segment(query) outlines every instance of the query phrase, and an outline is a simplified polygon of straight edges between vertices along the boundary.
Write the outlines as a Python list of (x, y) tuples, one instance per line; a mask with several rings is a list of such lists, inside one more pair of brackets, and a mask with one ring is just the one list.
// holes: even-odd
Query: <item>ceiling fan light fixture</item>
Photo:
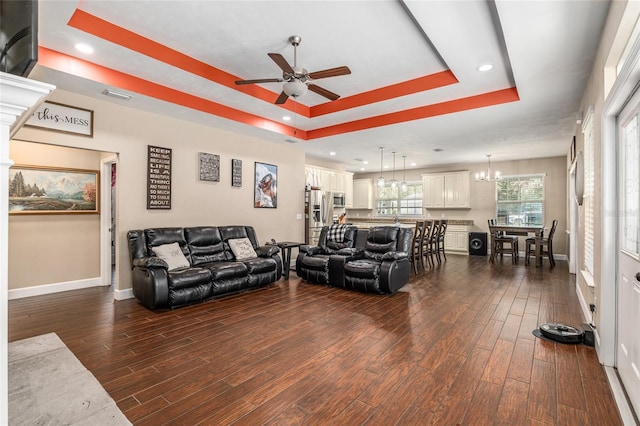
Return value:
[(283, 89), (284, 93), (291, 97), (298, 98), (296, 97), (302, 96), (307, 93), (308, 88), (306, 84), (296, 79), (288, 82), (283, 85)]

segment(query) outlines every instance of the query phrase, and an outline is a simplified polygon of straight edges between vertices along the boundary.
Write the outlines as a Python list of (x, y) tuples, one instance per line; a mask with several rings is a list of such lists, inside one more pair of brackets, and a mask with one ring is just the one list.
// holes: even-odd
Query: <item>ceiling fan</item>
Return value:
[(305, 68), (297, 67), (297, 47), (301, 41), (301, 36), (294, 35), (288, 38), (290, 43), (294, 48), (294, 64), (292, 67), (281, 54), (275, 53), (268, 53), (268, 56), (282, 69), (283, 73), (282, 78), (272, 78), (245, 80), (239, 80), (235, 81), (236, 85), (278, 82), (286, 82), (283, 86), (283, 90), (276, 100), (274, 104), (281, 104), (285, 103), (289, 96), (296, 98), (305, 94), (308, 89), (332, 101), (338, 99), (340, 96), (311, 82), (314, 80), (337, 76), (350, 74), (351, 72), (347, 66), (343, 66), (309, 73)]

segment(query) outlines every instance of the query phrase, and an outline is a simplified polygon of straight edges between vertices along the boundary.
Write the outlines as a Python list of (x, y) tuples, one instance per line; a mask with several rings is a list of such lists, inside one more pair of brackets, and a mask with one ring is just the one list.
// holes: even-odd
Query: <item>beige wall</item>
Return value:
[[(99, 242), (100, 217), (96, 214), (58, 214), (54, 215), (9, 215), (9, 289), (23, 288), (38, 285), (94, 278), (100, 274), (99, 255), (100, 251)], [(81, 150), (48, 145), (14, 141), (10, 142), (10, 158), (18, 165), (34, 165), (99, 170), (100, 166), (100, 152)], [(59, 267), (67, 263), (65, 259), (73, 260), (73, 267)]]
[[(566, 210), (567, 188), (567, 172), (566, 157), (553, 157), (548, 158), (501, 162), (492, 162), (492, 169), (501, 171), (503, 175), (545, 174), (545, 206), (544, 217), (546, 226), (550, 226), (553, 219), (558, 219), (559, 223), (554, 239), (554, 254), (567, 254), (567, 236), (565, 232), (567, 228)], [(488, 231), (487, 219), (495, 217), (496, 213), (495, 192), (495, 184), (486, 182), (476, 182), (474, 178), (476, 172), (486, 171), (487, 162), (473, 164), (455, 164), (447, 166), (424, 169), (412, 169), (406, 171), (406, 181), (421, 181), (421, 174), (454, 171), (469, 170), (471, 174), (470, 183), (471, 209), (429, 209), (429, 213), (434, 218), (441, 218), (443, 213), (447, 219), (458, 219), (473, 220), (474, 224), (473, 231)], [(354, 210), (350, 208), (348, 216), (374, 216), (373, 211)], [(379, 173), (357, 174), (354, 179), (365, 177), (376, 179), (379, 175)], [(386, 176), (391, 172), (384, 172)]]
[[(304, 235), (303, 221), (295, 216), (303, 213), (305, 155), (301, 150), (287, 143), (280, 144), (136, 110), (112, 103), (57, 90), (51, 95), (50, 100), (94, 111), (94, 138), (89, 138), (24, 127), (18, 132), (15, 139), (108, 152), (118, 153), (117, 218), (117, 288), (123, 290), (131, 287), (130, 269), (126, 239), (126, 231), (133, 229), (162, 226), (229, 225), (254, 225), (261, 243), (271, 239), (300, 241)], [(146, 210), (147, 145), (173, 148), (172, 195), (172, 209), (168, 211)], [(253, 178), (255, 161), (278, 165), (278, 209), (253, 208)], [(48, 272), (49, 279), (28, 280), (33, 271), (25, 271), (26, 278), (13, 282), (10, 276), (10, 288), (77, 279), (77, 272), (73, 270), (83, 258), (59, 250), (48, 253), (53, 270)], [(43, 253), (31, 252), (28, 257), (23, 250), (12, 250), (24, 239), (37, 240), (40, 234), (32, 231), (45, 229), (50, 217), (33, 218), (32, 226), (15, 226), (12, 219), (10, 241), (10, 269), (33, 268), (34, 257)], [(202, 182), (197, 179), (197, 157), (199, 151), (221, 155), (221, 179), (220, 183)], [(231, 187), (231, 158), (243, 160), (243, 186), (239, 188)], [(72, 233), (63, 232), (50, 236), (61, 244), (74, 244)], [(91, 236), (89, 246), (94, 247), (99, 238), (99, 234)], [(100, 274), (93, 265), (90, 273)]]

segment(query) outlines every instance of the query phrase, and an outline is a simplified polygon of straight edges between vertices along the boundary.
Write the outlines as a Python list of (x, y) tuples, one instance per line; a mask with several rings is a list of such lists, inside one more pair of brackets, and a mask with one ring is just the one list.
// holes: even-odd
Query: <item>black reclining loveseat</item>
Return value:
[(127, 232), (132, 270), (132, 284), (134, 296), (145, 306), (150, 309), (163, 308), (172, 308), (197, 302), (214, 297), (266, 286), (277, 281), (282, 276), (282, 263), (279, 253), (279, 249), (276, 245), (259, 246), (254, 228), (250, 226), (202, 226), (198, 227), (151, 228), (143, 230), (134, 230)]
[(317, 247), (302, 246), (296, 261), (296, 272), (303, 280), (317, 284), (325, 284), (346, 289), (383, 294), (393, 294), (409, 281), (410, 263), (409, 257), (412, 241), (412, 229), (393, 226), (381, 226), (358, 230), (355, 226), (348, 226), (343, 233), (334, 233), (335, 225), (322, 228)]

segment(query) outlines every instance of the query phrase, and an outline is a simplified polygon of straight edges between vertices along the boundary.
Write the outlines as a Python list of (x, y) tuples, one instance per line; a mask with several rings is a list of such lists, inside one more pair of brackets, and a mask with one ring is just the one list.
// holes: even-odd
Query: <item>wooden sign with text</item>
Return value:
[(153, 146), (148, 146), (148, 169), (147, 192), (147, 209), (171, 209), (171, 172), (172, 150), (168, 148), (157, 147)]

